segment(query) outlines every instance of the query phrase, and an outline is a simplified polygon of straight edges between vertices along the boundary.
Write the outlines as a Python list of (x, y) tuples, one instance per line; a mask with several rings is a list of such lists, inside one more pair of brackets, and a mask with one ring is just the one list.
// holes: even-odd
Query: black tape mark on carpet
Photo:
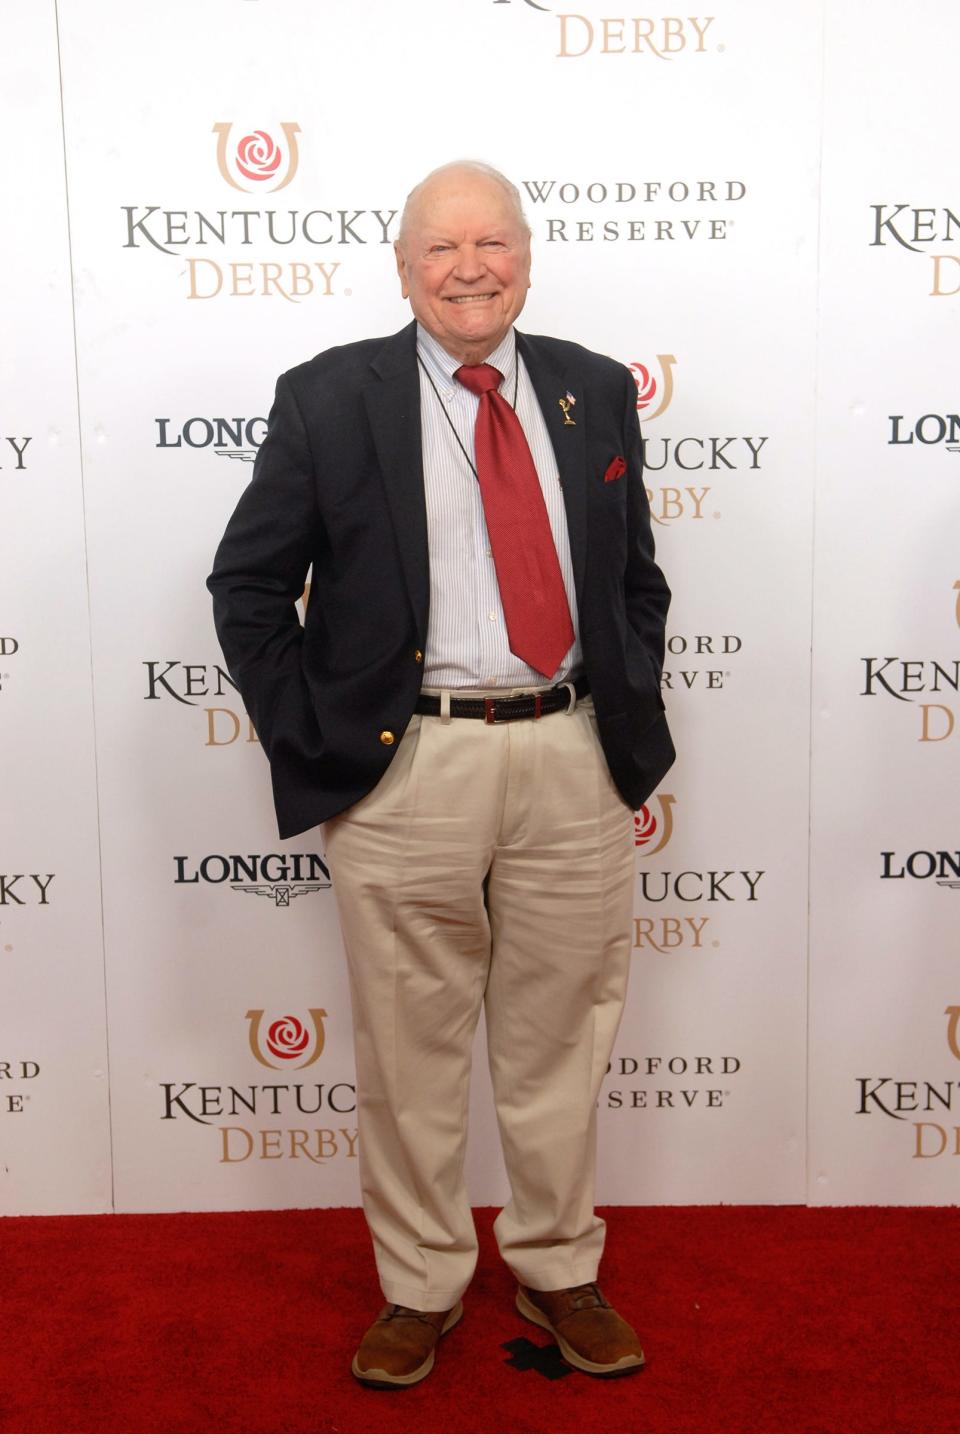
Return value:
[(507, 1342), (500, 1347), (511, 1354), (505, 1362), (507, 1366), (525, 1372), (531, 1370), (552, 1381), (565, 1377), (574, 1372), (563, 1360), (556, 1342), (543, 1346), (537, 1345), (525, 1337), (520, 1337)]

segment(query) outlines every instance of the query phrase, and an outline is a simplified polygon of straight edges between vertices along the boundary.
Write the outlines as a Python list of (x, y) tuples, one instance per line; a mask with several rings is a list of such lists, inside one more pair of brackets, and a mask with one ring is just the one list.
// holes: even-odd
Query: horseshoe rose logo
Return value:
[(281, 151), (268, 133), (260, 129), (242, 138), (236, 149), (236, 166), (246, 178), (260, 182), (274, 177), (279, 167), (281, 159)]
[(218, 136), (217, 161), (221, 175), (231, 186), (242, 191), (251, 192), (271, 181), (268, 192), (276, 192), (292, 182), (298, 167), (298, 146), (296, 137), (300, 130), (299, 124), (291, 122), (282, 122), (283, 142), (279, 142), (266, 130), (255, 130), (243, 136), (234, 149), (230, 147), (231, 122), (217, 122), (212, 130)]
[(944, 1012), (948, 1017), (947, 1039), (950, 1052), (960, 1061), (960, 1043), (958, 1043), (958, 1025), (960, 1025), (960, 1006), (948, 1006)]
[[(677, 360), (670, 354), (659, 354), (657, 359), (661, 369), (662, 379), (658, 382), (646, 365), (636, 362), (629, 364), (637, 385), (637, 408), (647, 420), (652, 420), (665, 412), (673, 396), (673, 378), (672, 369)], [(660, 392), (660, 403), (652, 412), (644, 413)]]
[(245, 1014), (249, 1025), (249, 1042), (251, 1051), (258, 1062), (272, 1069), (282, 1069), (290, 1062), (292, 1069), (305, 1069), (319, 1058), (325, 1043), (323, 1021), (327, 1013), (320, 1008), (309, 1008), (313, 1032), (295, 1015), (285, 1015), (273, 1020), (267, 1028), (265, 1035), (260, 1034), (264, 1013), (263, 1009), (251, 1009)]
[[(649, 805), (644, 805), (635, 815), (635, 846), (641, 850), (640, 854), (645, 857), (658, 853), (665, 847), (671, 838), (673, 827), (673, 816), (672, 809), (676, 800), (674, 795), (663, 793), (655, 799), (659, 807), (659, 816)], [(648, 846), (652, 841), (656, 844)]]

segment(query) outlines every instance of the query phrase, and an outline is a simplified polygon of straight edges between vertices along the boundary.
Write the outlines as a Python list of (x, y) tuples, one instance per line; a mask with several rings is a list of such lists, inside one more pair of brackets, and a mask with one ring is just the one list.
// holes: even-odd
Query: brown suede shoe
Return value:
[(463, 1314), (462, 1301), (453, 1310), (438, 1312), (424, 1312), (395, 1304), (388, 1304), (365, 1334), (352, 1363), (352, 1372), (357, 1379), (371, 1387), (388, 1389), (413, 1385), (425, 1378), (433, 1368), (437, 1341), (459, 1321)]
[(519, 1286), (516, 1303), (521, 1314), (554, 1335), (563, 1358), (576, 1369), (598, 1376), (617, 1376), (636, 1372), (644, 1366), (644, 1354), (634, 1330), (610, 1306), (594, 1282), (559, 1291), (543, 1292)]

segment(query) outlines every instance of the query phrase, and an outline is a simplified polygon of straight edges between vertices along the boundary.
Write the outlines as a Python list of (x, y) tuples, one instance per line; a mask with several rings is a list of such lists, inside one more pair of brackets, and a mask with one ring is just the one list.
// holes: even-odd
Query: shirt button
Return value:
[(496, 622), (497, 618), (497, 614), (493, 611), (488, 613), (488, 617), (491, 622)]
[(419, 664), (423, 662), (423, 653), (420, 649), (416, 649), (414, 655), (414, 661)]
[(380, 733), (380, 742), (389, 747), (395, 743), (395, 736), (393, 732), (389, 730), (385, 730)]
[(485, 549), (485, 553), (488, 558), (492, 558), (492, 549), (489, 547)]

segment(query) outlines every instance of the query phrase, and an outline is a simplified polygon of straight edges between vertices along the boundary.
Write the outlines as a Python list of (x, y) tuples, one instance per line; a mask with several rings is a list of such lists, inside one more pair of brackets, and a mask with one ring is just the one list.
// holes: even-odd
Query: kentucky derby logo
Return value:
[(243, 136), (235, 146), (230, 141), (232, 123), (220, 122), (213, 125), (213, 131), (217, 136), (217, 163), (222, 177), (235, 189), (252, 193), (262, 186), (269, 192), (275, 192), (287, 186), (295, 176), (298, 166), (298, 148), (296, 136), (300, 131), (299, 124), (282, 121), (283, 142), (279, 142), (266, 130), (256, 130)]
[(646, 804), (635, 813), (635, 846), (640, 850), (640, 854), (645, 857), (658, 853), (667, 845), (671, 837), (673, 828), (673, 816), (672, 809), (676, 800), (673, 795), (662, 793), (655, 800), (659, 807), (659, 814), (654, 810), (652, 804)]
[(249, 1025), (249, 1043), (252, 1054), (259, 1063), (272, 1069), (305, 1069), (314, 1063), (322, 1053), (325, 1041), (323, 1021), (327, 1013), (322, 1009), (310, 1008), (309, 1013), (313, 1026), (312, 1034), (296, 1016), (286, 1015), (273, 1020), (262, 1034), (261, 1027), (264, 1014), (263, 1009), (251, 1009), (245, 1014)]
[(944, 1012), (948, 1017), (947, 1041), (950, 1051), (960, 1061), (960, 1043), (958, 1043), (958, 1025), (960, 1025), (960, 1006), (948, 1006)]
[[(637, 362), (630, 363), (629, 367), (634, 376), (637, 387), (637, 409), (648, 421), (656, 418), (665, 412), (671, 401), (673, 394), (673, 378), (672, 369), (677, 360), (671, 354), (661, 354), (656, 356), (662, 373), (659, 382), (645, 364)], [(659, 401), (656, 407), (649, 412), (645, 411), (654, 403), (659, 394)]]

